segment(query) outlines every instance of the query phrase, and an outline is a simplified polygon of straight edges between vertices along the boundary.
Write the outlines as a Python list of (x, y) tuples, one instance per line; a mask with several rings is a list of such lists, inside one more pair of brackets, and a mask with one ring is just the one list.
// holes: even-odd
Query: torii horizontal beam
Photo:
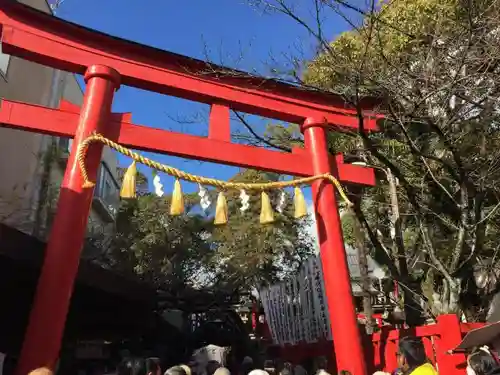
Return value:
[[(99, 64), (113, 68), (120, 73), (123, 84), (147, 90), (210, 104), (223, 104), (234, 110), (299, 124), (309, 117), (324, 117), (328, 123), (349, 128), (358, 128), (359, 124), (355, 109), (347, 108), (345, 102), (341, 96), (301, 88), (275, 80), (252, 76), (245, 73), (117, 38), (61, 20), (15, 1), (0, 0), (0, 22), (3, 26), (1, 39), (3, 52), (59, 69), (81, 74), (91, 65)], [(362, 103), (368, 114), (364, 120), (364, 129), (369, 130), (376, 130), (376, 116), (371, 114), (377, 100), (370, 97)]]
[[(143, 126), (131, 123), (131, 114), (113, 114), (108, 137), (113, 140), (123, 145), (134, 149), (236, 166), (252, 168), (297, 176), (310, 176), (314, 174), (309, 153), (305, 149), (297, 147), (290, 153), (275, 151), (264, 148), (233, 143), (229, 141), (230, 130), (228, 125), (229, 121), (229, 111), (217, 106), (217, 117), (212, 110), (209, 129), (219, 129), (218, 133), (210, 132), (209, 137), (202, 137)], [(3, 100), (1, 104), (0, 117), (0, 125), (16, 129), (63, 137), (73, 137), (77, 128), (80, 111), (79, 107), (63, 101), (59, 109), (52, 109), (41, 106), (13, 101)], [(373, 169), (344, 163), (343, 155), (337, 154), (331, 164), (337, 168), (338, 177), (342, 182), (369, 185), (375, 185), (375, 177)]]

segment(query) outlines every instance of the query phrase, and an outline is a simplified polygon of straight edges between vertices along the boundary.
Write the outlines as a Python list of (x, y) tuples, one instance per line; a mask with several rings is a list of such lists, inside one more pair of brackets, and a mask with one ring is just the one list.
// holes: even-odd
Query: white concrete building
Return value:
[[(0, 127), (0, 221), (30, 234), (45, 238), (56, 208), (57, 197), (64, 172), (70, 144), (70, 140)], [(80, 106), (83, 100), (83, 93), (76, 76), (21, 59), (0, 53), (0, 98), (26, 102), (51, 107), (58, 107), (61, 100), (65, 100)], [(109, 233), (113, 230), (114, 217), (119, 201), (119, 192), (116, 154), (109, 149), (105, 149), (97, 182), (94, 202), (89, 220), (89, 231)], [(19, 0), (26, 4), (48, 13), (52, 12), (46, 0)]]

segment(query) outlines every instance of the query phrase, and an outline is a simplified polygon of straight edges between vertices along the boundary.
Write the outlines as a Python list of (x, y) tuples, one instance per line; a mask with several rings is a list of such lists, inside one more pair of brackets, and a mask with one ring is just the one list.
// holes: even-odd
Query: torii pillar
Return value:
[[(366, 375), (366, 367), (355, 307), (353, 300), (348, 266), (335, 188), (331, 181), (323, 180), (317, 180), (312, 184), (313, 202), (316, 221), (325, 289), (338, 371), (346, 370), (353, 374)], [(305, 147), (310, 154), (314, 175), (332, 173), (335, 166), (331, 164), (328, 150), (327, 137), (327, 130), (329, 125), (324, 118), (307, 118), (301, 128), (304, 135)]]
[[(79, 144), (94, 132), (106, 133), (106, 127), (110, 122), (112, 99), (120, 84), (120, 75), (113, 69), (98, 65), (93, 65), (87, 69), (84, 78), (87, 84), (79, 122), (63, 179), (55, 217), (51, 230), (27, 328), (16, 373), (20, 375), (26, 375), (34, 368), (43, 366), (53, 369), (59, 354), (68, 310), (78, 269), (80, 257), (83, 246), (94, 189), (84, 189), (82, 176), (77, 157), (77, 151)], [(90, 179), (95, 180), (100, 162), (103, 147), (102, 143), (90, 146), (86, 161)]]

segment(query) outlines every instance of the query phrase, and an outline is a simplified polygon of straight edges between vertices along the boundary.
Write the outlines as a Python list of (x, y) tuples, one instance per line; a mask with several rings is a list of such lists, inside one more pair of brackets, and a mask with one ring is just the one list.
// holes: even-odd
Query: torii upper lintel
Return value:
[[(323, 117), (332, 125), (356, 128), (360, 125), (355, 111), (347, 106), (344, 100), (338, 95), (304, 89), (271, 79), (265, 79), (213, 64), (114, 37), (74, 24), (62, 20), (12, 0), (0, 0), (0, 22), (2, 26), (2, 50), (7, 53), (59, 69), (83, 75), (88, 66), (98, 64), (111, 67), (120, 72), (122, 84), (209, 104), (223, 104), (235, 110), (294, 123), (301, 124), (308, 117)], [(368, 97), (362, 104), (367, 113), (364, 123), (365, 130), (376, 130), (376, 117), (369, 115), (379, 100)]]

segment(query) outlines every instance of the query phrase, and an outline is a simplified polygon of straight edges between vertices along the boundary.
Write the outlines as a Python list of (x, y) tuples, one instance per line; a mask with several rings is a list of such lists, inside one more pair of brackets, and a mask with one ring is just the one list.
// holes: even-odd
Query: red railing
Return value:
[[(466, 359), (465, 354), (461, 353), (450, 354), (449, 350), (457, 347), (466, 333), (473, 329), (481, 327), (483, 323), (460, 323), (457, 316), (452, 314), (439, 316), (435, 324), (406, 329), (395, 329), (383, 327), (381, 331), (371, 335), (363, 336), (366, 360), (369, 367), (369, 373), (379, 370), (391, 372), (397, 368), (396, 354), (398, 350), (399, 339), (408, 336), (422, 337), (428, 358), (438, 369), (440, 374), (449, 375), (465, 375)], [(282, 359), (296, 364), (303, 363), (308, 359), (320, 356), (326, 357), (331, 365), (330, 373), (336, 373), (335, 360), (332, 343), (329, 341), (323, 340), (316, 343), (303, 343), (296, 345), (287, 345), (277, 348)]]

